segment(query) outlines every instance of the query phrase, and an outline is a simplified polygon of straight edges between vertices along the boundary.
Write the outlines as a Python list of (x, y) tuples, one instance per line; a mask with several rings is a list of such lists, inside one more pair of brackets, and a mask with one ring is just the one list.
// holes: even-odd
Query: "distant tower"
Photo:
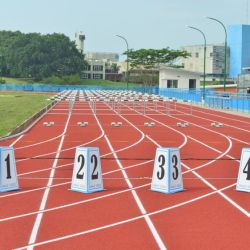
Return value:
[(85, 36), (81, 30), (80, 32), (76, 32), (75, 35), (75, 41), (76, 47), (79, 51), (82, 55), (83, 54), (84, 48), (84, 44)]

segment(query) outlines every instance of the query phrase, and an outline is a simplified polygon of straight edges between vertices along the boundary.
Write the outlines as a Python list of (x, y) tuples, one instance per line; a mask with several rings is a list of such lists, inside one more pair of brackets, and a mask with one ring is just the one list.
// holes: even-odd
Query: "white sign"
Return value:
[(181, 165), (179, 149), (177, 148), (157, 148), (155, 157), (153, 174), (151, 186), (151, 190), (166, 193), (173, 193), (181, 191), (183, 191), (183, 182), (182, 178)]
[(14, 190), (18, 190), (19, 188), (17, 176), (15, 159), (13, 147), (0, 147), (0, 192), (4, 192)]
[(250, 192), (250, 148), (243, 148), (242, 151), (238, 176), (236, 188), (236, 190), (241, 191)]
[(71, 190), (86, 193), (90, 193), (94, 192), (101, 191), (103, 190), (103, 186), (101, 166), (99, 148), (93, 147), (77, 147), (76, 150), (75, 158), (74, 163), (73, 173), (72, 177)]

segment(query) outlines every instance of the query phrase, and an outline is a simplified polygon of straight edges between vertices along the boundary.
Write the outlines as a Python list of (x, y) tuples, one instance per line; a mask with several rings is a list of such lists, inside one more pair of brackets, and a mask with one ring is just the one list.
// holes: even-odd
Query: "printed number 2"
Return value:
[(11, 179), (10, 166), (10, 156), (9, 153), (5, 160), (6, 161), (7, 173), (7, 177), (5, 178), (10, 179)]
[(243, 173), (247, 174), (246, 180), (250, 180), (250, 158), (249, 158), (243, 170)]
[[(85, 159), (83, 155), (79, 155), (77, 160), (78, 162), (79, 164), (80, 162), (80, 167), (77, 173), (76, 179), (77, 178), (82, 180), (84, 177), (84, 173), (83, 169), (85, 164)], [(91, 177), (92, 180), (98, 179), (98, 172), (96, 171), (98, 163), (98, 160), (96, 155), (92, 155), (90, 161), (91, 159), (91, 164), (95, 164), (94, 165)]]
[[(83, 172), (82, 170), (85, 164), (85, 159), (83, 155), (79, 155), (77, 160), (78, 162), (79, 164), (80, 162), (80, 167), (77, 173), (77, 174), (76, 178), (79, 179), (81, 179), (81, 181), (84, 177), (84, 170)], [(81, 172), (82, 171), (82, 174)]]
[(98, 179), (98, 172), (95, 173), (98, 163), (98, 160), (96, 155), (92, 155), (91, 158), (91, 163), (92, 165), (94, 162), (94, 166), (91, 177), (93, 181), (94, 180)]
[(173, 178), (175, 181), (178, 177), (178, 170), (177, 166), (178, 162), (178, 159), (176, 155), (173, 155), (172, 158), (173, 167), (175, 171), (175, 172), (172, 173)]

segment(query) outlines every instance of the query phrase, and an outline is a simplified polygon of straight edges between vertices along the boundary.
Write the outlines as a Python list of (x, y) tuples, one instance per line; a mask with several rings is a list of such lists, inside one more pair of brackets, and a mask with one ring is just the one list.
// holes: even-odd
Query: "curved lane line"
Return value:
[(130, 218), (130, 219), (119, 221), (115, 223), (110, 224), (99, 227), (84, 231), (64, 236), (51, 239), (47, 240), (48, 241), (43, 241), (30, 245), (20, 247), (15, 249), (16, 250), (24, 250), (31, 246), (34, 247), (44, 245), (63, 240), (69, 239), (71, 238), (80, 236), (95, 232), (106, 229), (114, 227), (121, 225), (141, 219), (143, 219), (146, 215), (148, 216), (152, 216), (180, 207), (202, 199), (218, 193), (228, 189), (234, 186), (236, 184), (232, 184), (228, 186), (211, 192), (210, 192), (206, 194), (189, 200), (175, 205), (158, 210), (142, 215)]

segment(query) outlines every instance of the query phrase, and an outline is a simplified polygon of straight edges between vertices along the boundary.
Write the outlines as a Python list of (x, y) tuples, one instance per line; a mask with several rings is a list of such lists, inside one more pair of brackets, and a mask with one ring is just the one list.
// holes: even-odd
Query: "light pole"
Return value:
[(201, 33), (204, 39), (204, 61), (203, 76), (203, 101), (205, 101), (205, 90), (206, 74), (206, 38), (204, 32), (197, 28), (192, 26), (187, 26), (187, 27), (195, 30)]
[(225, 25), (219, 20), (215, 18), (209, 17), (205, 17), (207, 18), (217, 22), (222, 26), (225, 32), (225, 36), (224, 49), (224, 54), (225, 52), (224, 57), (224, 93), (226, 90), (226, 86), (227, 70), (227, 33)]
[[(129, 75), (128, 72), (129, 63), (128, 60), (128, 53), (127, 55), (127, 64), (126, 75), (127, 89), (128, 90)], [(126, 44), (127, 48), (127, 54), (129, 50), (129, 48), (128, 43), (126, 38), (122, 36), (118, 35), (115, 35), (118, 37), (124, 40)]]

